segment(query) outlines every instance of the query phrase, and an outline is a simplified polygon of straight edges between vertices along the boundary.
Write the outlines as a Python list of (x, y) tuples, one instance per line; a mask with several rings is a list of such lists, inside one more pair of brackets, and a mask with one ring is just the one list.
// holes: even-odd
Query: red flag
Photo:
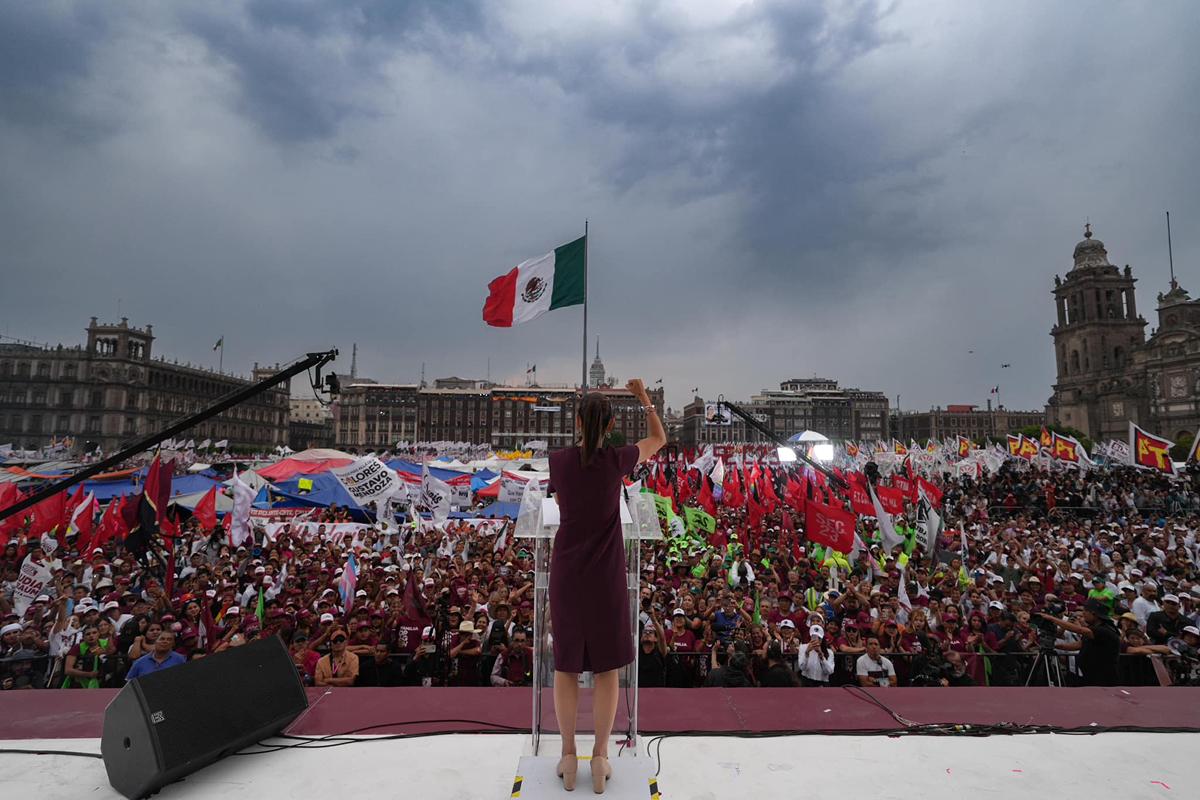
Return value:
[[(8, 540), (13, 533), (17, 533), (21, 529), (23, 513), (16, 513), (0, 521), (0, 547), (7, 545)], [(13, 483), (0, 483), (0, 509), (4, 509), (12, 506), (24, 499), (24, 493)]]
[(1154, 470), (1170, 475), (1175, 475), (1175, 468), (1169, 452), (1174, 443), (1168, 440), (1150, 434), (1130, 422), (1130, 449), (1134, 465)]
[(43, 533), (52, 531), (57, 528), (61, 527), (66, 520), (67, 506), (67, 493), (63, 491), (55, 494), (41, 501), (30, 508), (29, 513), (32, 518), (29, 530), (30, 538), (40, 537)]
[(670, 485), (665, 474), (665, 469), (659, 468), (656, 480), (656, 485), (655, 489), (657, 494), (666, 497), (671, 497)]
[(840, 552), (847, 553), (853, 548), (855, 528), (855, 514), (834, 507), (821, 505), (815, 503), (809, 503), (806, 515), (806, 535), (808, 539)]
[(128, 528), (124, 518), (125, 509), (132, 505), (125, 496), (111, 500), (102, 518), (88, 552), (82, 554), (87, 560), (91, 560), (92, 550), (124, 535)]
[(918, 475), (916, 479), (917, 485), (932, 505), (936, 507), (941, 507), (942, 503), (943, 492), (934, 484)]
[(892, 476), (892, 486), (901, 492), (903, 496), (911, 501), (915, 502), (916, 498), (916, 486), (915, 482), (904, 476), (897, 474)]
[(1040, 445), (1043, 447), (1050, 447), (1053, 443), (1052, 433), (1043, 425), (1040, 432)]
[(853, 511), (858, 514), (873, 516), (875, 513), (874, 505), (866, 488), (865, 482), (861, 482), (857, 480), (851, 480), (847, 491)]
[(1061, 436), (1056, 433), (1052, 433), (1051, 454), (1054, 458), (1073, 463), (1078, 463), (1080, 459), (1079, 454), (1079, 445), (1077, 441), (1070, 437)]
[(83, 501), (77, 504), (71, 512), (68, 528), (68, 532), (76, 534), (75, 547), (78, 552), (83, 553), (92, 537), (94, 528), (95, 516), (98, 505), (93, 494), (89, 493)]
[(785, 508), (781, 515), (781, 527), (783, 532), (787, 534), (790, 538), (794, 538), (795, 531), (795, 527), (791, 512)]
[(763, 483), (765, 492), (764, 497), (768, 502), (768, 507), (773, 508), (779, 502), (779, 498), (775, 490), (774, 481), (774, 476), (769, 467), (764, 469), (764, 479)]
[(210, 530), (216, 527), (218, 518), (216, 508), (216, 486), (214, 485), (201, 499), (194, 508), (193, 514), (204, 529)]
[(904, 513), (904, 495), (900, 490), (895, 488), (877, 485), (875, 489), (881, 505), (887, 513), (894, 516)]
[(807, 491), (804, 479), (798, 479), (794, 477), (789, 478), (785, 492), (785, 500), (790, 507), (800, 514), (804, 514), (807, 502)]
[(699, 494), (698, 501), (701, 507), (709, 514), (714, 517), (717, 515), (717, 511), (715, 499), (712, 493), (711, 480), (706, 476), (701, 476), (702, 487)]
[(723, 498), (723, 504), (729, 508), (737, 508), (743, 505), (744, 501), (741, 495), (739, 482), (738, 469), (735, 467), (730, 469), (726, 477)]
[(690, 482), (689, 471), (685, 471), (680, 475), (679, 484), (678, 500), (681, 505), (691, 498), (692, 494), (692, 490)]

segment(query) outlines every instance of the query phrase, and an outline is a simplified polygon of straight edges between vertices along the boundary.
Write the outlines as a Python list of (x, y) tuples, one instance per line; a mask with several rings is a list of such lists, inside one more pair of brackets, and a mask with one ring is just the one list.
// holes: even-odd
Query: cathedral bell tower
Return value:
[(1093, 439), (1126, 439), (1129, 421), (1140, 422), (1148, 414), (1146, 386), (1133, 367), (1133, 354), (1143, 345), (1146, 321), (1137, 313), (1133, 275), (1128, 265), (1122, 271), (1110, 263), (1104, 243), (1093, 237), (1090, 225), (1085, 226), (1084, 238), (1074, 248), (1072, 268), (1063, 279), (1056, 275), (1054, 293), (1058, 319), (1050, 333), (1054, 340), (1057, 378), (1048, 410), (1052, 423), (1078, 428)]

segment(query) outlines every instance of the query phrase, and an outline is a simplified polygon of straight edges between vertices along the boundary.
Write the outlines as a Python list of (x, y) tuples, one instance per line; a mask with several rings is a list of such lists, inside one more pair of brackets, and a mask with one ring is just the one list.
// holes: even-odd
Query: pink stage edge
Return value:
[[(1200, 728), (1200, 688), (1173, 687), (1053, 688), (992, 688), (911, 688), (867, 690), (901, 716), (918, 723), (1050, 725), (1065, 728)], [(738, 732), (826, 731), (849, 732), (899, 728), (889, 714), (855, 693), (841, 689), (642, 689), (639, 696), (642, 734), (690, 731), (717, 733)], [(310, 707), (287, 732), (310, 737), (358, 731), (367, 736), (444, 730), (485, 731), (487, 726), (465, 723), (434, 724), (415, 721), (454, 718), (476, 720), (529, 729), (531, 701), (529, 689), (475, 688), (347, 688), (327, 690), (308, 689)], [(43, 690), (0, 692), (0, 740), (101, 737), (104, 709), (117, 690)]]

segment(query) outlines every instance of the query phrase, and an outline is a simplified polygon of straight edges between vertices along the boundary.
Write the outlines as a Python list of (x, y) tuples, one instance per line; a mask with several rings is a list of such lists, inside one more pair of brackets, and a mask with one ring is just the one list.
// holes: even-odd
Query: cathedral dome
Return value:
[(1075, 268), (1094, 266), (1111, 266), (1107, 258), (1107, 251), (1102, 241), (1093, 238), (1089, 223), (1085, 228), (1085, 238), (1075, 246), (1073, 256)]

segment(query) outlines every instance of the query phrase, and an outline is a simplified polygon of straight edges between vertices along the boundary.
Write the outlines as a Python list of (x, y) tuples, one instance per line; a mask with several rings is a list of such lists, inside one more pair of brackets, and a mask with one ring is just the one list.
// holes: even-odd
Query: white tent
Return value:
[[(241, 480), (256, 491), (264, 486), (271, 486), (270, 482), (258, 475), (256, 471), (252, 470), (246, 470), (244, 471), (239, 471), (238, 475)], [(233, 486), (233, 477), (223, 482), (222, 486)]]

